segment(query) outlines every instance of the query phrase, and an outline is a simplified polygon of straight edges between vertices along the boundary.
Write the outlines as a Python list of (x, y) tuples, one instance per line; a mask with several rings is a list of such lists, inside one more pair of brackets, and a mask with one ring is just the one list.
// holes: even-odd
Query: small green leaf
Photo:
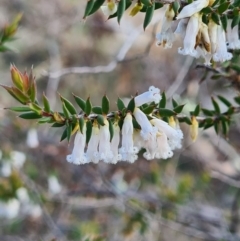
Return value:
[(114, 135), (114, 132), (113, 123), (109, 120), (108, 119), (109, 125), (110, 138), (110, 142), (111, 142)]
[(71, 135), (72, 131), (72, 127), (71, 123), (66, 122), (67, 130), (67, 141), (69, 142)]
[(221, 113), (220, 108), (218, 104), (212, 96), (211, 101), (212, 99), (212, 103), (217, 114), (220, 114)]
[(240, 105), (240, 96), (235, 96), (237, 97), (234, 97), (235, 102)]
[(88, 16), (94, 13), (102, 6), (105, 1), (106, 0), (95, 0), (92, 8), (88, 15)]
[(169, 109), (161, 108), (159, 108), (159, 112), (160, 116), (164, 116), (163, 117), (165, 116), (167, 117), (174, 116), (176, 113), (175, 112)]
[(99, 125), (104, 126), (105, 125), (104, 121), (104, 117), (102, 115), (98, 115), (97, 117), (97, 121)]
[(152, 2), (149, 0), (141, 0), (141, 1), (144, 5), (148, 7), (152, 5)]
[(60, 142), (67, 138), (67, 127), (66, 127), (63, 132), (61, 137)]
[(212, 12), (212, 11), (211, 7), (206, 7), (202, 9), (201, 12), (201, 13), (206, 14), (208, 14)]
[(5, 108), (5, 109), (17, 112), (27, 112), (32, 110), (30, 108), (26, 106), (27, 107), (23, 106), (21, 107), (15, 107)]
[(92, 107), (92, 112), (96, 114), (102, 114), (102, 108), (99, 106), (94, 106), (96, 107)]
[(67, 120), (70, 116), (70, 113), (69, 113), (67, 108), (66, 107), (64, 102), (62, 102), (62, 107), (64, 115), (65, 118), (66, 116)]
[(231, 63), (230, 67), (238, 73), (240, 73), (240, 68), (239, 64), (235, 64)]
[(179, 11), (180, 6), (178, 1), (174, 1), (176, 2), (173, 2), (172, 7), (174, 11), (175, 15), (179, 14), (178, 13), (178, 9)]
[[(202, 22), (206, 24), (210, 23), (209, 22), (208, 18), (206, 14), (203, 14), (202, 17)], [(205, 72), (208, 73), (208, 71)]]
[(218, 10), (219, 14), (222, 14), (223, 13), (228, 9), (230, 2), (226, 2), (222, 3), (220, 6), (219, 4)]
[(204, 115), (209, 116), (213, 116), (214, 115), (214, 111), (202, 108), (203, 109), (201, 109)]
[(221, 122), (222, 126), (222, 132), (225, 137), (227, 136), (228, 132), (228, 125), (226, 121), (223, 121)]
[[(126, 0), (126, 5), (125, 10), (126, 10), (131, 6), (132, 2), (131, 0)], [(113, 14), (108, 17), (108, 19), (109, 19), (117, 17), (118, 12), (117, 12)]]
[(43, 99), (44, 111), (48, 113), (51, 111), (49, 101), (47, 97), (46, 98), (45, 94), (43, 94)]
[(178, 106), (178, 104), (174, 99), (173, 97), (172, 100), (172, 104), (174, 108)]
[(29, 96), (31, 101), (34, 102), (36, 98), (37, 92), (37, 88), (36, 81), (33, 80), (28, 91)]
[(162, 8), (164, 5), (163, 3), (159, 2), (155, 2), (155, 10)]
[(219, 15), (214, 12), (211, 14), (211, 15), (212, 20), (218, 25), (220, 25), (220, 22)]
[(105, 94), (102, 99), (102, 113), (106, 115), (107, 115), (109, 111), (109, 100)]
[(125, 108), (126, 108), (123, 102), (120, 98), (118, 98), (117, 103), (118, 110), (121, 111)]
[(152, 19), (155, 8), (155, 2), (153, 2), (152, 6), (148, 7), (147, 8), (144, 20), (144, 22), (143, 26), (144, 30), (145, 30), (147, 26), (148, 26)]
[(118, 5), (117, 14), (117, 18), (119, 25), (120, 23), (120, 22), (126, 8), (126, 0), (120, 0)]
[(148, 106), (142, 110), (144, 113), (148, 115), (152, 113), (155, 108), (155, 105), (150, 105)]
[(61, 99), (64, 103), (66, 107), (70, 114), (74, 115), (77, 114), (77, 113), (74, 106), (73, 105), (70, 101), (61, 96), (60, 97)]
[(166, 96), (164, 91), (162, 94), (162, 98), (159, 103), (159, 108), (165, 108), (166, 106)]
[(180, 105), (176, 107), (175, 107), (173, 111), (179, 114), (180, 113), (181, 113), (185, 105)]
[(132, 112), (133, 114), (135, 107), (135, 102), (134, 98), (132, 98), (129, 103), (127, 107), (127, 110)]
[(34, 112), (26, 112), (28, 113), (24, 113), (18, 116), (21, 118), (24, 119), (37, 119), (42, 118), (42, 116)]
[(83, 117), (80, 117), (79, 120), (79, 124), (80, 132), (83, 133), (83, 129), (85, 124), (85, 122)]
[(214, 122), (214, 128), (217, 135), (219, 132), (219, 123), (218, 122)]
[(40, 106), (34, 103), (30, 103), (28, 104), (29, 108), (32, 108), (30, 109), (39, 115), (43, 114), (42, 113), (42, 110)]
[(222, 25), (223, 28), (226, 33), (227, 29), (227, 25), (228, 19), (226, 14), (225, 14), (220, 17), (220, 18)]
[(240, 5), (240, 0), (235, 0), (233, 4), (233, 7), (239, 7)]
[(189, 117), (184, 117), (184, 122), (188, 124), (189, 125), (193, 124), (192, 123)]
[(217, 95), (218, 99), (228, 107), (230, 107), (232, 105), (231, 102), (230, 102), (225, 98), (222, 96), (218, 95), (218, 97)]
[(203, 129), (205, 130), (213, 126), (214, 125), (213, 121), (212, 123), (206, 123)]
[(211, 7), (215, 7), (219, 2), (219, 0), (216, 0), (212, 5)]
[(85, 11), (83, 19), (85, 19), (90, 13), (94, 5), (94, 0), (88, 0), (85, 10)]
[(56, 123), (54, 123), (51, 127), (57, 128), (60, 127), (65, 126), (65, 122), (64, 124)]
[(86, 126), (86, 143), (88, 143), (91, 137), (92, 133), (92, 125), (91, 121), (87, 121)]
[(84, 100), (77, 96), (73, 94), (75, 100), (79, 107), (84, 111), (86, 106), (86, 102)]
[(41, 118), (38, 122), (40, 124), (44, 123), (48, 123), (52, 121), (52, 117), (45, 117)]
[(133, 117), (132, 121), (134, 129), (138, 129), (141, 130), (141, 127), (135, 119)]
[(92, 105), (90, 101), (90, 97), (88, 97), (87, 101), (86, 99), (86, 104), (84, 112), (87, 114), (85, 115), (90, 115), (90, 114), (92, 110)]
[(194, 116), (198, 116), (200, 112), (200, 105), (197, 105), (193, 113)]

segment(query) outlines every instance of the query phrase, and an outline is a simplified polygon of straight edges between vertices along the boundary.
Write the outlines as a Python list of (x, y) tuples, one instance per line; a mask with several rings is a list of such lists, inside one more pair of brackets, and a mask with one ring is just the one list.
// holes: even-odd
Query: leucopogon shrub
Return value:
[[(221, 131), (223, 135), (227, 135), (232, 115), (239, 112), (240, 99), (239, 95), (234, 99), (238, 106), (234, 106), (228, 100), (221, 96), (217, 98), (228, 107), (228, 111), (222, 112), (216, 100), (212, 97), (213, 110), (204, 109), (197, 105), (195, 109), (188, 114), (190, 115), (181, 114), (185, 105), (180, 105), (172, 98), (172, 109), (166, 108), (167, 99), (164, 92), (160, 93), (160, 89), (152, 86), (145, 92), (131, 98), (126, 107), (121, 98), (117, 98), (117, 110), (110, 111), (110, 101), (106, 95), (102, 96), (101, 105), (93, 107), (89, 96), (86, 101), (76, 95), (73, 95), (76, 102), (80, 110), (78, 111), (70, 101), (60, 95), (60, 99), (62, 103), (62, 112), (58, 112), (51, 109), (48, 99), (43, 93), (42, 98), (42, 106), (37, 99), (37, 88), (35, 78), (31, 70), (29, 74), (26, 72), (22, 73), (12, 64), (10, 68), (13, 86), (0, 85), (23, 106), (5, 108), (20, 113), (19, 117), (25, 119), (37, 119), (39, 124), (47, 123), (56, 128), (64, 128), (61, 141), (65, 139), (69, 140), (75, 133), (74, 145), (72, 153), (66, 157), (67, 161), (74, 164), (98, 163), (99, 161), (103, 161), (107, 163), (116, 163), (120, 161), (126, 161), (132, 163), (138, 159), (138, 154), (141, 149), (145, 150), (143, 155), (147, 160), (158, 159), (166, 159), (172, 157), (174, 150), (181, 148), (181, 143), (184, 136), (179, 126), (179, 122), (184, 122), (190, 126), (190, 132), (192, 140), (195, 141), (198, 134), (198, 128), (202, 128), (207, 129), (213, 125), (217, 133)], [(203, 112), (203, 116), (199, 115)]]

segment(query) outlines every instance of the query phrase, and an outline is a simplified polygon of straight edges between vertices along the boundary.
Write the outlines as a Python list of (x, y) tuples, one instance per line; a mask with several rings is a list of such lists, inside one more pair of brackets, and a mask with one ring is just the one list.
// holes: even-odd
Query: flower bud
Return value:
[(191, 119), (192, 125), (190, 127), (190, 135), (193, 142), (195, 142), (197, 138), (198, 134), (198, 127), (199, 125), (197, 120), (195, 116), (192, 116)]
[(140, 1), (139, 3), (136, 3), (134, 7), (132, 9), (129, 15), (131, 16), (135, 16), (143, 7), (143, 5)]

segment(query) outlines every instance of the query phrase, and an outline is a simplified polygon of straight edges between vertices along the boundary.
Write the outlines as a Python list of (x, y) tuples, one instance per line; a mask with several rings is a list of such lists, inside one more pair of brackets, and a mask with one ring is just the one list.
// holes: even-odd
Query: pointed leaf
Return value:
[(221, 0), (216, 0), (212, 5), (211, 7), (215, 7), (219, 2)]
[(176, 107), (175, 107), (173, 111), (179, 114), (180, 113), (181, 113), (185, 105), (180, 105)]
[(102, 115), (98, 115), (97, 117), (97, 121), (99, 125), (104, 126), (105, 125), (104, 121), (104, 117)]
[(172, 104), (174, 108), (178, 106), (178, 104), (174, 99), (173, 97), (172, 100)]
[(81, 117), (80, 116), (79, 121), (80, 132), (83, 133), (83, 129), (85, 122), (83, 117)]
[(126, 108), (123, 102), (120, 98), (118, 98), (117, 103), (118, 110), (121, 111), (125, 108)]
[(198, 116), (200, 112), (200, 105), (197, 105), (193, 113), (194, 116)]
[(59, 123), (55, 123), (50, 127), (58, 128), (64, 126), (65, 126), (65, 122), (64, 124)]
[(72, 124), (67, 122), (66, 121), (67, 131), (67, 141), (69, 142), (71, 136), (72, 130)]
[(238, 96), (234, 98), (235, 102), (240, 105), (240, 96)]
[(108, 120), (109, 124), (110, 140), (110, 142), (111, 142), (114, 135), (114, 130), (113, 125), (111, 120)]
[(26, 106), (27, 107), (24, 106), (20, 106), (22, 107), (15, 107), (5, 108), (5, 109), (17, 112), (27, 112), (32, 110), (30, 108)]
[(175, 112), (169, 109), (163, 108), (159, 108), (159, 112), (160, 116), (164, 116), (168, 117), (173, 116), (176, 114)]
[(145, 114), (148, 114), (146, 115), (152, 114), (153, 110), (155, 109), (155, 105), (150, 105), (148, 106), (142, 110)]
[(102, 113), (106, 115), (107, 115), (109, 111), (109, 100), (105, 94), (102, 99)]
[(218, 97), (220, 101), (226, 105), (228, 107), (230, 107), (232, 105), (231, 102), (230, 103), (227, 99), (222, 96), (218, 95), (217, 97)]
[(90, 115), (90, 114), (92, 110), (92, 105), (90, 99), (90, 97), (88, 97), (87, 101), (86, 99), (86, 104), (84, 112), (85, 112), (87, 116)]
[(67, 127), (66, 127), (62, 134), (60, 141), (60, 142), (67, 138)]
[(211, 101), (212, 99), (212, 103), (217, 114), (220, 114), (221, 113), (220, 108), (218, 104), (212, 96)]
[(48, 113), (51, 111), (49, 101), (47, 97), (46, 98), (45, 94), (43, 94), (43, 101), (44, 107), (44, 111)]
[(87, 121), (86, 126), (86, 143), (88, 143), (91, 137), (92, 133), (92, 125), (91, 121)]
[(214, 12), (211, 14), (211, 15), (212, 20), (218, 25), (220, 25), (220, 22), (219, 15)]
[(233, 28), (239, 24), (240, 20), (240, 14), (236, 15), (238, 16), (234, 16), (231, 24), (231, 28)]
[(222, 25), (223, 28), (226, 33), (227, 29), (227, 24), (228, 20), (227, 15), (225, 15), (225, 14), (220, 17), (220, 18)]
[(214, 111), (202, 108), (203, 109), (201, 109), (204, 115), (209, 116), (213, 116), (214, 115)]
[(117, 18), (119, 25), (121, 20), (121, 19), (126, 8), (126, 0), (120, 0), (118, 5), (117, 14)]
[(135, 102), (134, 98), (132, 98), (129, 103), (127, 107), (127, 110), (132, 112), (133, 114), (135, 107)]
[(100, 106), (94, 106), (96, 107), (92, 107), (92, 112), (96, 114), (103, 114), (102, 109)]
[(218, 9), (218, 13), (221, 14), (223, 13), (228, 9), (230, 2), (226, 2), (222, 3), (221, 5), (219, 5)]
[(50, 117), (45, 117), (41, 118), (38, 122), (39, 124), (48, 123), (52, 121), (52, 118)]
[(93, 6), (91, 10), (88, 14), (88, 16), (94, 13), (102, 6), (105, 1), (106, 0), (95, 0)]
[(70, 114), (74, 115), (77, 114), (77, 113), (74, 106), (73, 105), (70, 101), (65, 98), (61, 96), (60, 97), (61, 99), (64, 103), (66, 107)]
[(83, 19), (85, 19), (90, 13), (94, 5), (94, 0), (88, 0), (85, 10), (85, 11)]
[(217, 135), (219, 132), (219, 123), (218, 122), (214, 122), (214, 128)]
[(155, 8), (155, 2), (153, 2), (152, 6), (151, 6), (147, 8), (144, 20), (144, 22), (143, 26), (144, 30), (145, 30), (147, 26), (148, 26), (152, 19)]
[(32, 112), (26, 112), (28, 113), (24, 113), (18, 116), (21, 118), (24, 119), (37, 119), (42, 118), (42, 116), (37, 114), (38, 113)]
[(86, 102), (84, 100), (77, 96), (73, 94), (75, 100), (79, 107), (84, 111), (86, 106)]
[(148, 7), (152, 5), (152, 2), (149, 0), (141, 0), (141, 1), (144, 5)]
[(68, 120), (70, 116), (70, 113), (69, 113), (67, 108), (66, 107), (64, 102), (62, 102), (62, 107), (64, 115), (64, 118), (65, 116)]
[(165, 108), (166, 106), (166, 96), (164, 91), (162, 94), (162, 98), (159, 103), (159, 108)]

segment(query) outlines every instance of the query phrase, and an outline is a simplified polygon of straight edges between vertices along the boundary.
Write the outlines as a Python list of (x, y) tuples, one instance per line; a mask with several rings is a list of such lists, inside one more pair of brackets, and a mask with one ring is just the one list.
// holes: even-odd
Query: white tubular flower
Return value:
[(176, 18), (176, 19), (180, 19), (188, 17), (190, 17), (194, 14), (200, 12), (201, 10), (209, 5), (209, 0), (199, 0), (195, 1), (190, 4), (189, 4), (182, 9), (182, 10)]
[(135, 154), (137, 154), (138, 150), (133, 144), (133, 130), (132, 117), (130, 113), (127, 113), (126, 117), (124, 118), (124, 122), (122, 128), (122, 146), (119, 151), (122, 156), (122, 160), (124, 161), (128, 161), (131, 163), (133, 163), (139, 157)]
[(118, 125), (118, 122), (115, 122), (113, 125), (114, 130), (114, 134), (111, 142), (111, 150), (113, 154), (113, 158), (111, 162), (111, 163), (115, 164), (122, 159), (121, 153), (120, 155), (118, 151), (119, 150), (118, 145), (119, 147), (120, 137), (120, 129)]
[(87, 162), (90, 163), (88, 162), (98, 163), (100, 158), (98, 150), (99, 140), (100, 140), (99, 133), (99, 129), (98, 124), (94, 122), (93, 125), (92, 130), (92, 134), (88, 144), (86, 154)]
[(137, 107), (138, 107), (142, 105), (147, 103), (152, 102), (158, 103), (161, 99), (160, 90), (159, 88), (154, 88), (156, 87), (153, 86), (149, 87), (149, 91), (143, 93), (139, 95), (134, 98), (136, 108)]
[(200, 27), (201, 37), (201, 41), (203, 46), (208, 53), (211, 53), (211, 43), (208, 30), (208, 26), (202, 22), (201, 23)]
[(190, 19), (187, 26), (186, 33), (183, 43), (184, 47), (183, 49), (181, 48), (178, 49), (178, 53), (184, 55), (190, 55), (194, 57), (198, 57), (196, 49), (195, 51), (196, 37), (197, 36), (199, 29), (199, 19), (200, 15), (198, 14), (194, 14)]
[(114, 15), (112, 14), (116, 13), (117, 9), (117, 5), (114, 1), (110, 0), (111, 1), (108, 1), (107, 5), (101, 6), (101, 9), (104, 15), (107, 16)]
[(223, 62), (229, 60), (233, 57), (232, 53), (231, 53), (227, 51), (227, 47), (226, 42), (224, 28), (223, 30), (222, 26), (218, 25), (217, 28), (217, 45), (216, 52), (213, 56), (213, 60), (217, 62)]
[(186, 19), (182, 19), (180, 20), (174, 33), (177, 34), (179, 34), (184, 40), (184, 38), (186, 34), (186, 30), (189, 19), (187, 17)]
[(159, 158), (165, 159), (169, 158), (173, 156), (173, 153), (170, 147), (168, 142), (167, 135), (163, 132), (158, 132), (157, 135), (157, 151), (155, 155), (156, 158), (161, 159)]
[(204, 64), (206, 66), (211, 66), (212, 64), (211, 65), (212, 54), (207, 52), (206, 50), (198, 46), (196, 49), (196, 50), (199, 54), (199, 55), (203, 57), (205, 61)]
[(67, 161), (74, 164), (78, 165), (87, 163), (87, 160), (85, 156), (84, 151), (86, 140), (86, 124), (84, 124), (82, 132), (78, 131), (75, 137), (73, 150), (71, 155), (68, 155), (66, 158)]
[(150, 135), (154, 135), (154, 132), (153, 127), (149, 121), (147, 117), (139, 108), (135, 108), (133, 113), (135, 118), (140, 126), (141, 126), (141, 136), (142, 136), (144, 140), (148, 140), (150, 137)]
[(158, 131), (161, 132), (165, 133), (168, 138), (168, 142), (171, 149), (171, 150), (178, 149), (176, 148), (180, 149), (182, 147), (181, 142), (182, 138), (183, 140), (183, 135), (182, 131), (178, 128), (179, 129), (175, 129), (168, 125), (169, 124), (159, 119), (155, 118), (151, 120), (151, 122), (152, 124), (157, 127)]
[(146, 152), (142, 154), (144, 155), (143, 156), (148, 160), (150, 160), (154, 159), (157, 151), (156, 132), (155, 135), (150, 135), (150, 137), (146, 140), (144, 144), (144, 148), (146, 148)]
[(166, 10), (165, 13), (163, 20), (161, 31), (161, 32), (156, 35), (157, 40), (157, 44), (158, 46), (163, 45), (164, 49), (173, 47), (172, 46), (173, 41), (174, 43), (175, 37), (171, 27), (172, 22), (175, 15), (173, 8), (169, 5)]
[(138, 150), (139, 150), (144, 147), (144, 141), (141, 135), (141, 131), (139, 130), (134, 129), (133, 136), (133, 138), (134, 146), (138, 148)]
[(228, 48), (231, 49), (240, 49), (240, 42), (238, 30), (238, 25), (236, 25), (232, 30), (231, 26), (232, 20), (228, 20), (227, 29), (227, 36)]
[(218, 26), (215, 22), (214, 23), (211, 19), (208, 24), (208, 29), (209, 35), (211, 46), (211, 52), (213, 55), (216, 51), (217, 47), (217, 26)]
[(113, 154), (111, 150), (110, 143), (110, 138), (109, 125), (108, 121), (105, 116), (104, 119), (104, 126), (100, 126), (99, 138), (99, 151), (100, 159), (107, 163), (110, 163), (113, 157)]

